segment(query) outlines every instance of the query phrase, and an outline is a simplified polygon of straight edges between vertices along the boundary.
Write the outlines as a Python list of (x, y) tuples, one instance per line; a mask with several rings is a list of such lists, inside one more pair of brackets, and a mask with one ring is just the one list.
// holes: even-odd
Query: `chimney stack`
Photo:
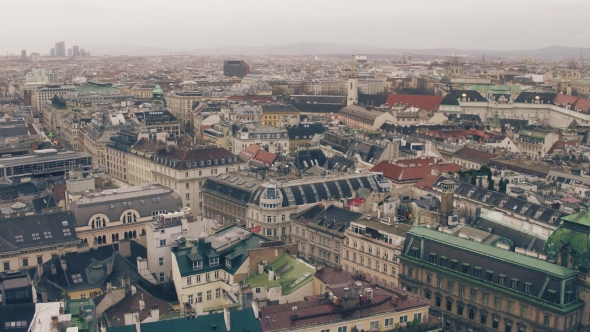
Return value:
[(224, 313), (223, 311), (224, 316), (225, 326), (226, 326), (226, 330), (229, 331), (231, 330), (230, 317), (230, 313), (226, 306), (225, 308), (224, 306)]

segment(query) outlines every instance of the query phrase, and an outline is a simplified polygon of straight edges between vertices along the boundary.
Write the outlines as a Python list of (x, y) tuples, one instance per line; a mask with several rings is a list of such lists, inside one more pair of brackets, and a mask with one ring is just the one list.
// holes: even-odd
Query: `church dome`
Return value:
[(572, 61), (568, 63), (567, 69), (572, 70), (577, 70), (578, 68), (578, 67), (575, 61)]
[(563, 224), (550, 235), (545, 245), (544, 250), (550, 260), (555, 260), (558, 264), (570, 267), (586, 273), (590, 271), (590, 213), (588, 206), (584, 211), (563, 217)]

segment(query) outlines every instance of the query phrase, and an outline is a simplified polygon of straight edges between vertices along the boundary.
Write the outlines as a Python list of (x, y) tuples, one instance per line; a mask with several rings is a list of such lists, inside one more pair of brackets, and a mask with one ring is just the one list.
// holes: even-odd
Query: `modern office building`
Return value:
[(242, 60), (225, 60), (224, 63), (224, 67), (223, 72), (224, 76), (234, 77), (238, 77), (242, 78), (250, 73), (250, 69), (248, 64)]
[(27, 54), (26, 50), (22, 50), (21, 53), (21, 60), (26, 61), (27, 59)]
[(80, 49), (78, 45), (74, 45), (73, 48), (73, 56), (75, 57), (79, 57), (80, 55)]

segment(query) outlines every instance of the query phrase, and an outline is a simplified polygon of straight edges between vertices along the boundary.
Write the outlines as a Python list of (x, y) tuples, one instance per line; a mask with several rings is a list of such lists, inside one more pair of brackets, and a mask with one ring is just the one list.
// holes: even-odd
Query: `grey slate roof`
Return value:
[(174, 190), (160, 184), (152, 184), (144, 188), (142, 186), (123, 188), (97, 193), (91, 196), (88, 195), (71, 204), (71, 209), (74, 215), (76, 222), (76, 226), (87, 226), (93, 216), (98, 213), (103, 213), (110, 219), (107, 221), (117, 221), (121, 220), (122, 214), (128, 210), (134, 210), (139, 214), (140, 218), (144, 217), (151, 216), (152, 211), (158, 211), (165, 210), (169, 212), (177, 211), (182, 205), (182, 199)]
[(30, 248), (45, 246), (54, 246), (80, 242), (77, 238), (73, 213), (69, 211), (44, 214), (37, 214), (29, 216), (15, 217), (0, 219), (0, 253), (5, 253)]

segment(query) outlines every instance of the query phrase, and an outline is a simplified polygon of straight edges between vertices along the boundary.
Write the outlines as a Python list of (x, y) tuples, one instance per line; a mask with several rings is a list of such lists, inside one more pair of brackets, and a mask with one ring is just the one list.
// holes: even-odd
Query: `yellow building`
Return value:
[(384, 285), (389, 286), (398, 287), (399, 257), (405, 238), (405, 233), (412, 227), (404, 224), (394, 225), (388, 225), (371, 221), (364, 221), (360, 220), (351, 223), (350, 227), (345, 233), (347, 237), (342, 250), (342, 263), (345, 270), (359, 274), (364, 275), (367, 280)]
[(272, 104), (262, 105), (262, 115), (260, 120), (264, 125), (279, 128), (285, 127), (293, 122), (293, 118), (297, 119), (295, 125), (299, 123), (298, 121), (300, 113), (297, 109), (289, 105)]
[(76, 220), (76, 232), (83, 243), (87, 243), (92, 246), (115, 243), (125, 239), (134, 239), (145, 233), (145, 223), (154, 219), (157, 215), (180, 210), (182, 203), (179, 195), (171, 189), (159, 184), (121, 188), (114, 190), (107, 190), (95, 193), (86, 193), (79, 199), (71, 203), (70, 207)]
[(379, 286), (375, 286), (362, 279), (355, 279), (354, 275), (338, 268), (324, 268), (316, 272), (314, 276), (314, 296), (308, 296), (305, 301), (260, 308), (253, 302), (254, 315), (259, 317), (262, 330), (266, 332), (285, 331), (332, 331), (336, 332), (361, 331), (386, 331), (404, 327), (412, 327), (418, 325), (424, 325), (424, 331), (437, 330), (438, 322), (434, 324), (428, 324), (429, 300), (397, 288), (386, 288)]

